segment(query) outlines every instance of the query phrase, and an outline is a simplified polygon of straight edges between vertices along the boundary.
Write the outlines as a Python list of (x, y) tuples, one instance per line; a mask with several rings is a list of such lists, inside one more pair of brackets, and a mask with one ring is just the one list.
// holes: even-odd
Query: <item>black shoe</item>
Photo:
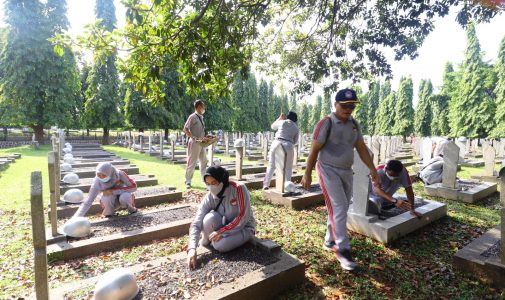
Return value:
[(264, 189), (265, 191), (270, 189), (268, 188), (270, 187), (263, 187), (263, 191)]
[(341, 267), (345, 270), (352, 271), (356, 269), (358, 265), (352, 259), (350, 250), (343, 250), (341, 251), (337, 251), (337, 253), (336, 255), (338, 260), (339, 260)]
[(334, 241), (330, 242), (326, 242), (326, 240), (323, 245), (323, 249), (328, 251), (337, 252), (337, 250), (336, 245)]

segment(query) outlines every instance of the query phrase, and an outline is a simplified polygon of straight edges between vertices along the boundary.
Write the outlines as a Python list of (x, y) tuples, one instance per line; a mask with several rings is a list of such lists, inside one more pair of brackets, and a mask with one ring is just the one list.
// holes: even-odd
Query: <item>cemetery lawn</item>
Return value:
[[(284, 299), (303, 299), (326, 298), (365, 299), (505, 299), (505, 291), (491, 288), (466, 274), (455, 271), (452, 267), (452, 257), (456, 252), (499, 222), (499, 198), (498, 193), (476, 204), (464, 204), (453, 201), (437, 199), (448, 204), (448, 217), (437, 222), (386, 246), (360, 235), (351, 233), (353, 247), (356, 259), (362, 267), (357, 273), (348, 273), (341, 269), (333, 254), (322, 249), (327, 214), (325, 206), (317, 206), (303, 211), (293, 211), (284, 207), (272, 205), (263, 200), (258, 190), (252, 193), (252, 203), (258, 223), (258, 237), (271, 239), (281, 245), (284, 250), (304, 260), (306, 267), (306, 283), (280, 295)], [(36, 151), (26, 147), (4, 150), (0, 150), (0, 154), (17, 152), (22, 153), (22, 158), (0, 173), (0, 255), (1, 259), (0, 282), (0, 299), (25, 297), (33, 291), (33, 269), (31, 237), (29, 191), (30, 172), (41, 169), (44, 181), (44, 201), (48, 203), (47, 160), (48, 146), (43, 146), (41, 150)], [(52, 288), (63, 282), (68, 282), (100, 274), (114, 267), (131, 265), (182, 251), (187, 241), (187, 237), (175, 239), (168, 239), (134, 247), (129, 247), (113, 252), (103, 252), (98, 255), (61, 263), (49, 263), (49, 281)], [(156, 174), (160, 185), (171, 185), (185, 191), (183, 183), (184, 165), (171, 165), (156, 158), (114, 146), (106, 146), (107, 150), (112, 151), (138, 165), (142, 174)], [(470, 174), (482, 172), (484, 168), (464, 168), (457, 174), (462, 178), (469, 178)], [(197, 178), (199, 171), (195, 171), (193, 184), (197, 192), (203, 194), (204, 188)], [(413, 187), (418, 195), (426, 196), (421, 185), (417, 182)]]

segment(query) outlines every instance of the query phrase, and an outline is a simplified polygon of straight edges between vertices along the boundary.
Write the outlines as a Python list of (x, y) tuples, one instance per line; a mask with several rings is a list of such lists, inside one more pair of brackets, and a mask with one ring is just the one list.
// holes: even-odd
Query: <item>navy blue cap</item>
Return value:
[(335, 102), (344, 103), (355, 103), (359, 102), (355, 91), (351, 89), (343, 89), (338, 91), (335, 97)]

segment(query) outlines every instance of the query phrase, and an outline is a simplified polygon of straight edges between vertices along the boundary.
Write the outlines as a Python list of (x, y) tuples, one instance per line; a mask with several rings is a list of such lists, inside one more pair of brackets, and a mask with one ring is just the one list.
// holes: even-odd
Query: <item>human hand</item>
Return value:
[(187, 264), (190, 269), (194, 269), (196, 266), (196, 264), (197, 254), (195, 249), (190, 249), (187, 254)]
[(311, 175), (307, 174), (304, 174), (302, 178), (301, 182), (300, 182), (304, 189), (309, 190), (309, 189), (311, 185)]
[(283, 113), (281, 113), (278, 119), (281, 120), (286, 120), (286, 115)]
[(370, 175), (372, 183), (375, 187), (380, 187), (380, 180), (377, 171), (374, 169), (370, 169)]
[(219, 241), (222, 237), (223, 236), (219, 233), (215, 231), (213, 232), (209, 235), (209, 240), (215, 242)]
[(406, 210), (410, 210), (412, 209), (411, 204), (407, 201), (402, 200), (398, 199), (397, 198), (396, 207)]

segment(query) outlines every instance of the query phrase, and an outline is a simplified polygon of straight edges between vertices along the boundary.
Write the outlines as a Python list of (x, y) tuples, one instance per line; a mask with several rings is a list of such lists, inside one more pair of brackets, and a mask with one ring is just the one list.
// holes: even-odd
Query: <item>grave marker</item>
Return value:
[(444, 158), (443, 157), (444, 165), (443, 163), (442, 182), (442, 186), (447, 188), (456, 189), (456, 182), (457, 166), (459, 159), (459, 148), (454, 142), (450, 142), (445, 145), (443, 152)]
[(49, 298), (49, 292), (47, 272), (47, 254), (46, 243), (43, 200), (42, 187), (42, 176), (40, 171), (31, 172), (31, 193), (30, 197), (31, 205), (32, 233), (33, 237), (34, 257), (35, 287), (36, 299), (44, 300)]
[(425, 165), (431, 160), (432, 156), (432, 150), (433, 150), (432, 146), (432, 142), (430, 138), (423, 138), (421, 148), (422, 164)]
[(496, 151), (493, 147), (488, 144), (485, 144), (487, 145), (483, 147), (483, 155), (485, 167), (484, 170), (484, 176), (494, 176), (496, 173), (494, 169), (495, 167)]
[(381, 145), (378, 139), (377, 140), (376, 138), (372, 140), (371, 149), (372, 147), (372, 152), (373, 162), (375, 166), (378, 166), (380, 162), (379, 163), (380, 151)]
[(278, 146), (274, 154), (275, 156), (275, 168), (276, 184), (275, 188), (278, 192), (283, 193), (285, 192), (284, 184), (286, 176), (285, 171), (285, 167), (287, 163), (287, 153), (282, 144), (281, 143), (279, 148)]

